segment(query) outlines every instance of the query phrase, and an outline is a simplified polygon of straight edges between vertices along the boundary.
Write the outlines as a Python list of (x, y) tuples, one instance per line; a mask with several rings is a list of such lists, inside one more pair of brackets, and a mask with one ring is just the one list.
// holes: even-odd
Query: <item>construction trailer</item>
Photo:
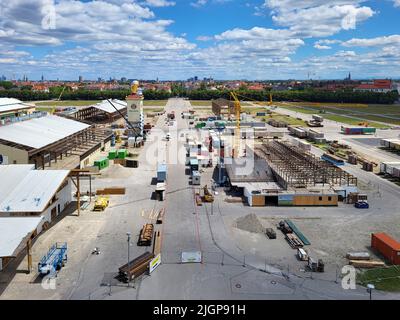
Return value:
[(350, 127), (342, 126), (341, 129), (341, 133), (347, 135), (362, 135), (375, 134), (376, 132), (376, 128), (372, 127)]
[(382, 147), (394, 150), (400, 150), (400, 139), (382, 139), (380, 142), (380, 144)]
[(112, 134), (103, 128), (58, 116), (52, 116), (42, 112), (41, 115), (31, 119), (21, 120), (0, 127), (0, 154), (2, 159), (6, 158), (8, 164), (34, 164), (36, 168), (46, 168), (61, 162), (58, 166), (63, 168), (63, 159), (68, 158), (65, 168), (72, 169), (77, 167), (81, 168), (89, 166), (100, 154), (101, 150), (110, 146)]
[(167, 179), (167, 165), (165, 164), (160, 164), (159, 166), (158, 164), (157, 175), (157, 181), (160, 182), (165, 182)]
[(400, 178), (400, 162), (384, 162), (380, 164), (380, 173), (389, 175), (393, 177)]

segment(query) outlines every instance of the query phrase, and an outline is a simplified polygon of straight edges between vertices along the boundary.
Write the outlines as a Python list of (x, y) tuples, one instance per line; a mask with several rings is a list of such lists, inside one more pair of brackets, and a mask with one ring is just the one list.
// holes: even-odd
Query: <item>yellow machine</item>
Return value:
[(107, 197), (100, 197), (96, 199), (93, 211), (103, 211), (108, 207), (109, 203), (109, 198)]
[(115, 132), (116, 136), (116, 143), (121, 143), (122, 141), (121, 136), (121, 132), (119, 131), (117, 131)]
[(268, 105), (271, 106), (273, 103), (273, 97), (271, 93), (270, 92), (269, 99), (270, 97)]
[(207, 185), (205, 185), (203, 189), (204, 191), (204, 202), (208, 202), (209, 203), (214, 202), (214, 197), (209, 191)]

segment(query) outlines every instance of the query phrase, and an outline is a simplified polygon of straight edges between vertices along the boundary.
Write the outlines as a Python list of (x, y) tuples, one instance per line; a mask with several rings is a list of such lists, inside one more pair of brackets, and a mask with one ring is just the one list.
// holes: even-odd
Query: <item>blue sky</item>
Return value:
[(379, 0), (373, 1), (353, 0), (127, 0), (79, 1), (75, 0), (0, 0), (0, 75), (18, 79), (25, 75), (32, 79), (40, 79), (42, 74), (48, 79), (76, 80), (80, 74), (86, 79), (120, 77), (171, 80), (179, 80), (195, 76), (219, 79), (246, 79), (253, 80), (276, 79), (341, 79), (351, 72), (354, 78), (400, 78), (400, 34), (398, 24), (400, 16), (400, 0)]

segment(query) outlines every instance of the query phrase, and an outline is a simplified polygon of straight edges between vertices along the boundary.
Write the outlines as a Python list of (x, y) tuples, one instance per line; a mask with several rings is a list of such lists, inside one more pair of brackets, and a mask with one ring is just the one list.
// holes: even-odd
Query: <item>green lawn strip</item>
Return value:
[(38, 107), (45, 107), (47, 106), (52, 107), (56, 107), (75, 106), (89, 106), (100, 102), (102, 101), (90, 100), (66, 100), (64, 101), (54, 101), (34, 102)]
[(370, 283), (375, 285), (376, 289), (386, 291), (400, 291), (400, 268), (396, 266), (390, 266), (392, 267), (385, 268), (373, 269), (364, 271), (357, 275), (357, 279), (358, 283), (365, 286)]
[[(364, 121), (365, 120), (349, 117), (342, 116), (338, 115), (328, 114), (323, 116), (325, 117), (324, 118), (329, 120), (338, 122), (351, 125), (358, 126), (359, 124), (360, 123)], [(369, 126), (371, 127), (380, 128), (390, 128), (390, 126), (374, 122), (369, 122)]]
[(159, 107), (157, 106), (163, 107), (167, 104), (167, 100), (144, 100), (144, 101), (143, 105), (146, 106), (155, 106)]

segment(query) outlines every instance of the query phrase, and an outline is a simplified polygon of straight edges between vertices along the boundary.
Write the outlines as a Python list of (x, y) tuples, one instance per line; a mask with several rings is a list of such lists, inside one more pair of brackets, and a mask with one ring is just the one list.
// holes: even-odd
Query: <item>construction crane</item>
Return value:
[(64, 86), (57, 100), (55, 101), (60, 101), (63, 94), (66, 88), (65, 86)]
[(234, 139), (233, 158), (238, 158), (239, 156), (240, 141), (241, 129), (240, 117), (241, 115), (241, 105), (237, 95), (235, 92), (230, 92), (230, 94), (234, 101), (234, 107), (236, 118), (236, 125)]

